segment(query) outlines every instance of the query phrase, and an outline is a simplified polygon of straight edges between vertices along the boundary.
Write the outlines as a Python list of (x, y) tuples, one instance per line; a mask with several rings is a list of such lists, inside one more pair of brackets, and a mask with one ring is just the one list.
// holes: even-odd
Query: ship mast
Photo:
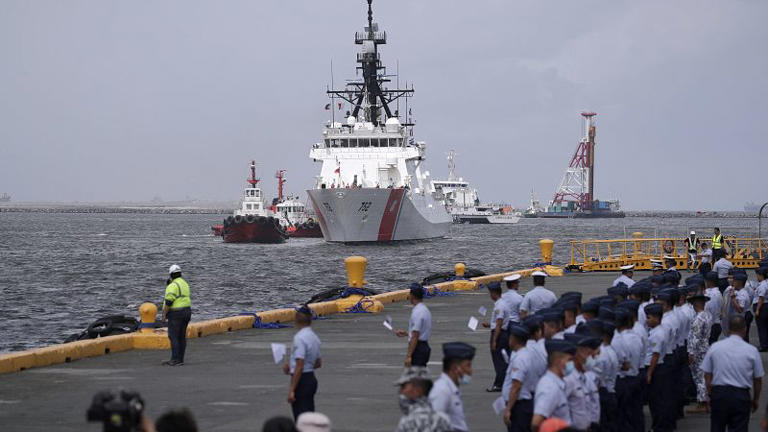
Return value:
[(280, 202), (282, 201), (284, 196), (283, 193), (283, 187), (286, 181), (285, 176), (285, 170), (278, 170), (275, 176), (278, 180), (278, 201)]
[[(386, 118), (399, 117), (399, 113), (391, 110), (390, 104), (401, 97), (409, 98), (413, 93), (413, 88), (398, 89), (387, 89), (384, 84), (392, 81), (387, 77), (385, 67), (381, 64), (378, 46), (386, 43), (386, 32), (378, 30), (378, 24), (373, 21), (372, 0), (368, 0), (367, 25), (362, 32), (355, 32), (355, 44), (362, 45), (361, 50), (357, 55), (357, 70), (362, 72), (363, 81), (353, 81), (348, 83), (346, 89), (342, 90), (331, 89), (326, 92), (332, 99), (338, 97), (354, 106), (351, 115), (359, 120), (362, 111), (362, 121), (372, 123), (376, 126), (381, 125)], [(400, 122), (404, 126), (413, 126), (407, 122)], [(383, 109), (385, 118), (381, 119)]]
[(251, 186), (255, 188), (255, 187), (258, 183), (261, 180), (256, 178), (256, 166), (255, 161), (252, 161), (250, 165), (251, 173), (251, 178), (246, 180)]
[(450, 181), (454, 181), (455, 179), (455, 156), (456, 154), (454, 150), (450, 150), (447, 157), (449, 170), (448, 179)]

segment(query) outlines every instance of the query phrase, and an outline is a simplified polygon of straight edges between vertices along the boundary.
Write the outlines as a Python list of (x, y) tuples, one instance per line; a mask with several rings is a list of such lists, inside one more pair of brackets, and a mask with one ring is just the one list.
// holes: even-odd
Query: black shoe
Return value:
[(165, 360), (167, 361), (163, 361), (161, 364), (165, 366), (171, 365), (174, 361), (175, 360)]
[(502, 388), (498, 386), (491, 386), (490, 388), (486, 389), (486, 392), (501, 392), (502, 390)]

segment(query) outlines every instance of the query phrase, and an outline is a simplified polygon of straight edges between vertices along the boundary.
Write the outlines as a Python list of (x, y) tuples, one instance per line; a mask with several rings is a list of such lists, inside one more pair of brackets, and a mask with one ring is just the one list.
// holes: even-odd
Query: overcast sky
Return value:
[[(561, 1), (468, 1), (375, 0), (374, 16), (389, 38), (380, 55), (392, 73), (399, 59), (401, 79), (415, 84), (414, 112), (417, 139), (427, 141), (428, 166), (434, 177), (447, 175), (446, 153), (457, 150), (457, 172), (478, 188), (482, 199), (526, 205), (532, 187), (543, 203), (551, 199), (582, 133), (580, 110), (597, 111), (597, 198), (620, 198), (625, 209), (740, 209), (745, 201), (767, 201), (765, 167), (768, 129), (768, 4), (765, 0)], [(0, 21), (0, 192), (11, 192), (15, 201), (100, 201), (198, 198), (220, 201), (237, 199), (245, 182), (249, 160), (256, 158), (266, 191), (275, 194), (277, 168), (288, 170), (288, 190), (297, 194), (309, 187), (320, 168), (307, 157), (328, 117), (325, 92), (333, 59), (336, 83), (354, 77), (355, 55), (354, 35), (365, 23), (364, 0), (248, 1), (75, 1), (3, 0)]]

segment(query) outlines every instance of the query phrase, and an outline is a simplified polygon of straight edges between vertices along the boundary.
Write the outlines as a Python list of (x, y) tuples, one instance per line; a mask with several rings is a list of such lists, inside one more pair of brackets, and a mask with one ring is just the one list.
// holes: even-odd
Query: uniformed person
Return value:
[(495, 375), (493, 383), (486, 391), (491, 392), (501, 392), (507, 366), (501, 351), (508, 351), (508, 344), (509, 336), (506, 330), (510, 321), (509, 316), (509, 309), (505, 299), (502, 298), (500, 283), (495, 281), (488, 284), (489, 295), (494, 302), (490, 323), (482, 323), (485, 328), (491, 327), (490, 338), (490, 349)]
[(645, 379), (648, 386), (648, 403), (652, 419), (651, 430), (655, 432), (668, 432), (674, 429), (673, 416), (677, 414), (665, 403), (668, 398), (669, 388), (672, 381), (670, 367), (664, 363), (665, 355), (669, 341), (668, 334), (662, 326), (664, 309), (660, 303), (652, 303), (644, 307), (647, 318), (647, 324), (650, 329), (648, 346), (644, 356), (644, 364), (646, 368), (646, 374)]
[(598, 302), (593, 299), (591, 299), (582, 305), (581, 311), (581, 315), (576, 318), (577, 323), (584, 322), (597, 318), (600, 306), (599, 302)]
[[(746, 273), (738, 272), (733, 275), (733, 286), (730, 286), (722, 293), (725, 301), (725, 318), (729, 324), (730, 317), (737, 315), (744, 316), (750, 304), (748, 293), (744, 289), (744, 285), (747, 279)], [(728, 327), (724, 331), (726, 336), (730, 335)]]
[(394, 384), (399, 387), (399, 406), (403, 414), (398, 424), (396, 432), (448, 432), (452, 430), (448, 417), (434, 410), (428, 399), (428, 395), (433, 385), (426, 368), (417, 366), (415, 367), (405, 368), (400, 378)]
[(715, 262), (713, 266), (713, 271), (717, 272), (719, 281), (718, 285), (722, 294), (729, 285), (728, 278), (733, 265), (727, 258), (724, 251)]
[(502, 294), (502, 297), (506, 302), (509, 309), (509, 321), (515, 323), (521, 323), (520, 312), (520, 306), (523, 300), (523, 296), (519, 294), (519, 283), (521, 278), (521, 274), (515, 274), (504, 277), (503, 280), (508, 290)]
[(719, 256), (720, 257), (724, 257), (726, 255), (724, 247), (724, 241), (719, 228), (715, 226), (712, 241), (712, 245), (713, 259), (717, 260)]
[(315, 412), (314, 396), (317, 392), (318, 384), (314, 371), (322, 366), (322, 362), (320, 350), (321, 342), (311, 327), (312, 317), (312, 311), (308, 306), (304, 305), (296, 309), (295, 316), (295, 323), (298, 330), (293, 339), (289, 363), (284, 365), (283, 371), (291, 377), (287, 401), (291, 404), (294, 420), (303, 412)]
[(754, 303), (755, 317), (757, 324), (759, 340), (759, 346), (758, 351), (763, 352), (768, 351), (768, 267), (761, 267), (755, 270), (758, 283)]
[(719, 288), (719, 278), (717, 272), (711, 271), (704, 275), (705, 281), (705, 294), (709, 299), (704, 307), (712, 316), (712, 326), (710, 334), (709, 343), (711, 345), (718, 340), (722, 332), (722, 324), (721, 326), (724, 301), (721, 290)]
[(596, 319), (587, 322), (594, 334), (599, 334), (602, 339), (602, 343), (600, 347), (595, 370), (598, 377), (598, 386), (600, 405), (600, 430), (606, 432), (618, 432), (617, 413), (618, 404), (615, 391), (615, 385), (619, 370), (619, 361), (616, 353), (611, 344), (615, 331), (615, 326), (613, 321), (605, 321), (600, 319)]
[(576, 349), (574, 345), (568, 341), (551, 339), (545, 342), (547, 353), (547, 370), (537, 384), (534, 397), (534, 413), (531, 424), (531, 429), (536, 432), (543, 421), (549, 418), (559, 418), (569, 423), (571, 422), (569, 407), (565, 391), (565, 384), (564, 377), (573, 372), (575, 368), (572, 359)]
[(698, 405), (696, 408), (690, 410), (691, 413), (702, 413), (707, 412), (706, 401), (706, 389), (703, 372), (700, 367), (704, 357), (710, 345), (709, 340), (712, 323), (712, 319), (711, 315), (705, 308), (706, 304), (710, 299), (704, 295), (693, 295), (687, 300), (693, 305), (696, 315), (692, 323), (690, 332), (687, 343), (688, 361), (691, 369), (691, 373), (694, 380)]
[(621, 273), (619, 277), (615, 279), (612, 286), (616, 286), (619, 283), (624, 283), (630, 289), (636, 282), (632, 279), (633, 275), (634, 265), (630, 264), (631, 265), (625, 265), (620, 267)]
[(698, 254), (700, 245), (698, 237), (696, 235), (695, 231), (691, 230), (689, 236), (683, 241), (687, 246), (689, 261), (689, 270), (692, 271), (698, 267)]
[(397, 330), (396, 335), (400, 337), (409, 337), (409, 342), (404, 363), (406, 367), (417, 366), (426, 367), (430, 357), (431, 349), (428, 343), (431, 333), (431, 313), (423, 301), (424, 295), (424, 288), (419, 284), (415, 283), (410, 286), (409, 301), (413, 306), (410, 317), (408, 331)]
[(544, 364), (543, 360), (538, 358), (538, 354), (529, 348), (530, 333), (529, 328), (521, 324), (511, 323), (509, 327), (511, 353), (510, 354), (510, 361), (505, 378), (502, 391), (502, 396), (505, 402), (505, 409), (503, 418), (509, 432), (519, 432), (530, 431), (530, 425), (533, 414), (533, 395), (542, 370), (539, 366)]
[(554, 307), (540, 310), (536, 315), (541, 317), (542, 325), (542, 331), (544, 339), (563, 339), (563, 331), (562, 326), (564, 313), (562, 309)]
[(654, 259), (650, 259), (651, 266), (652, 270), (652, 275), (659, 275), (663, 273), (664, 271), (663, 261), (662, 260)]
[(439, 379), (435, 381), (434, 385), (429, 394), (430, 403), (435, 410), (448, 416), (453, 431), (469, 431), (465, 417), (459, 387), (470, 383), (472, 374), (472, 360), (475, 354), (475, 347), (462, 342), (443, 343), (443, 371)]
[(162, 311), (162, 322), (168, 321), (168, 335), (171, 345), (171, 359), (162, 363), (165, 365), (174, 366), (183, 366), (186, 347), (186, 333), (188, 325), (191, 319), (191, 293), (189, 285), (182, 277), (181, 267), (175, 264), (169, 267), (169, 279), (165, 290), (164, 301)]
[(536, 271), (532, 273), (534, 289), (526, 293), (520, 306), (520, 319), (525, 318), (528, 314), (533, 314), (542, 309), (550, 307), (557, 301), (557, 298), (553, 292), (545, 288), (545, 280), (548, 275), (542, 271)]
[(668, 278), (667, 281), (673, 283), (674, 286), (678, 286), (682, 277), (682, 276), (676, 268), (676, 264), (677, 260), (676, 257), (667, 255), (664, 258), (666, 269), (663, 274)]
[(617, 333), (613, 341), (614, 346), (619, 346), (624, 353), (627, 367), (620, 369), (616, 385), (616, 392), (618, 401), (619, 417), (619, 430), (644, 432), (644, 419), (642, 411), (642, 389), (639, 374), (643, 359), (643, 344), (641, 339), (632, 329), (633, 325), (631, 312), (623, 307), (617, 307), (615, 311)]
[[(746, 326), (745, 318), (739, 314), (729, 317), (728, 324), (730, 336), (712, 345), (702, 361), (701, 369), (704, 371), (707, 390), (709, 396), (711, 427), (712, 431), (746, 431), (748, 427), (750, 411), (755, 412), (758, 407), (764, 372), (761, 358), (756, 348), (744, 341)], [(751, 398), (749, 390), (753, 390)]]
[(571, 419), (570, 426), (578, 430), (585, 431), (598, 424), (600, 419), (598, 390), (592, 370), (595, 364), (595, 351), (600, 346), (602, 339), (588, 334), (578, 333), (569, 333), (565, 335), (565, 340), (576, 346), (576, 351), (573, 357), (574, 371), (564, 377), (565, 391)]

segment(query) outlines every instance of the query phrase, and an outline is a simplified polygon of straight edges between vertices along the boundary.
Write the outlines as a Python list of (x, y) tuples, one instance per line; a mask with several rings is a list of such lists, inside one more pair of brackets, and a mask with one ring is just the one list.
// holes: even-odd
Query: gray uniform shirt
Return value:
[(721, 322), (724, 300), (722, 295), (717, 287), (714, 287), (706, 289), (705, 294), (709, 299), (705, 305), (705, 309), (712, 315), (713, 324), (720, 324)]
[(534, 399), (534, 415), (540, 415), (545, 418), (557, 417), (564, 420), (570, 424), (571, 422), (570, 412), (565, 391), (565, 382), (551, 371), (547, 370), (538, 383), (536, 387)]
[(529, 315), (533, 314), (542, 309), (550, 307), (557, 301), (555, 294), (551, 291), (542, 286), (536, 286), (524, 296), (520, 308), (521, 311), (526, 311)]
[(732, 386), (740, 388), (751, 389), (753, 384), (753, 379), (763, 377), (764, 373), (762, 361), (757, 348), (747, 343), (740, 336), (732, 335), (716, 343), (710, 347), (701, 364), (701, 369), (706, 373), (712, 373), (712, 385), (727, 386)]
[(321, 342), (311, 327), (304, 327), (295, 334), (293, 340), (290, 359), (290, 372), (294, 373), (297, 359), (303, 359), (304, 362), (302, 372), (305, 373), (314, 371), (314, 366), (317, 359), (321, 357), (320, 348)]
[(419, 331), (419, 341), (428, 341), (431, 333), (431, 314), (429, 310), (423, 302), (419, 302), (412, 310), (409, 322), (408, 332), (409, 340), (412, 336), (412, 331)]
[(509, 321), (517, 323), (521, 322), (520, 321), (519, 312), (520, 306), (523, 300), (523, 296), (519, 294), (516, 290), (509, 289), (501, 296), (506, 302), (509, 309)]
[(731, 262), (724, 258), (719, 258), (713, 266), (713, 271), (717, 272), (720, 279), (724, 279), (728, 277), (729, 270), (734, 267)]
[(429, 400), (435, 411), (445, 414), (450, 420), (451, 425), (454, 431), (467, 431), (469, 430), (467, 425), (460, 393), (456, 385), (447, 374), (443, 373), (435, 382), (429, 394)]

